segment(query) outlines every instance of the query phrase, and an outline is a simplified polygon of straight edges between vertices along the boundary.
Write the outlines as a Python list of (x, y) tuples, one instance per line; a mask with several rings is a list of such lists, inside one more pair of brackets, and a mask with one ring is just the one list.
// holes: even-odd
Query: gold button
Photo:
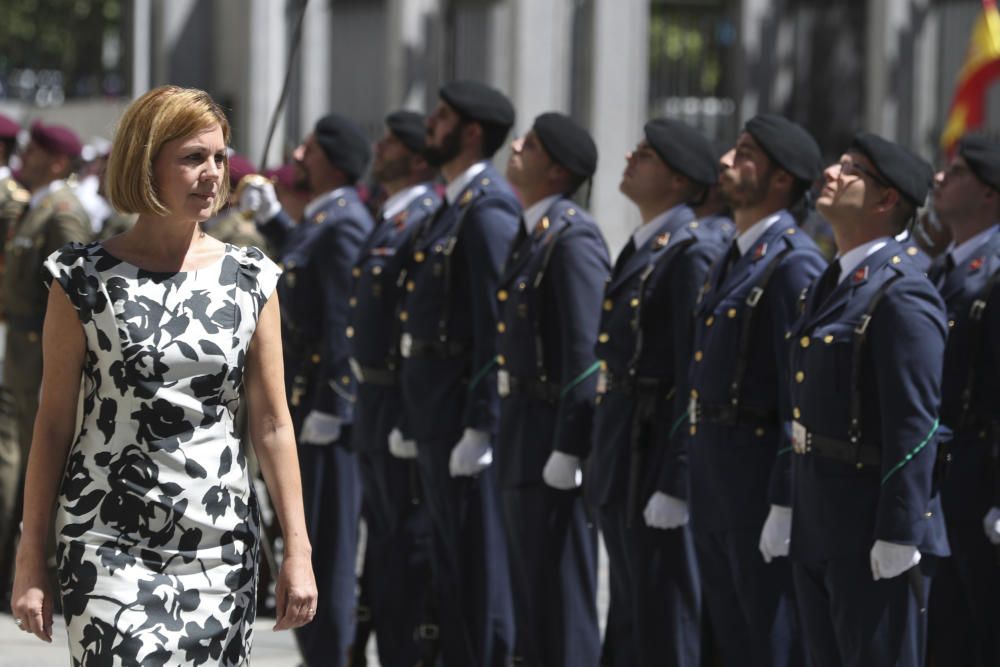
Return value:
[(795, 379), (797, 383), (801, 383), (805, 380), (805, 375), (803, 371), (798, 371), (795, 375)]
[(523, 292), (526, 288), (526, 282), (522, 281), (518, 283), (518, 290)]
[(505, 357), (502, 355), (497, 355), (496, 360), (498, 364), (502, 366), (505, 365)]
[(640, 302), (638, 298), (632, 298), (630, 302), (630, 306), (633, 308), (637, 308)]
[(354, 328), (350, 326), (349, 325), (346, 329), (346, 337), (351, 338), (353, 338), (354, 334)]
[(737, 310), (734, 308), (730, 308), (727, 312), (727, 316), (730, 320), (731, 319), (735, 318), (737, 314)]
[(933, 512), (929, 511), (925, 513), (925, 517), (928, 518), (932, 518), (933, 516)]
[(378, 265), (376, 265), (372, 267), (372, 274), (377, 276), (381, 274), (382, 272), (382, 267)]
[(414, 254), (414, 260), (418, 263), (422, 263), (425, 259), (425, 253), (422, 251), (416, 251)]
[(765, 434), (765, 429), (762, 427), (757, 427), (754, 432), (757, 437), (763, 437)]
[(504, 322), (498, 322), (497, 327), (497, 331), (500, 333), (504, 333), (506, 330), (506, 326)]
[(794, 406), (793, 411), (793, 417), (797, 420), (801, 418), (801, 412), (799, 408)]
[(689, 429), (690, 436), (691, 435), (695, 435), (697, 431), (697, 427), (695, 425), (691, 425)]
[(892, 257), (891, 262), (895, 265), (901, 263), (902, 260), (901, 260), (900, 256), (896, 255)]
[(36, 331), (32, 331), (28, 333), (27, 337), (28, 341), (34, 343), (39, 341), (39, 335)]
[(707, 327), (711, 327), (714, 323), (714, 316), (710, 316), (706, 318), (705, 322), (705, 326)]
[(690, 393), (691, 398), (697, 399), (699, 397), (699, 393), (696, 389), (692, 389)]
[(800, 338), (800, 346), (803, 348), (808, 348), (810, 343), (810, 340), (808, 336), (804, 336)]
[(356, 278), (360, 277), (361, 275), (361, 269), (357, 267), (355, 267), (352, 271), (352, 276)]
[(357, 303), (357, 298), (352, 296), (351, 298), (350, 296), (349, 303), (350, 307), (356, 307)]
[(605, 332), (601, 332), (598, 337), (599, 342), (602, 343), (607, 343), (610, 339), (609, 335)]
[(701, 350), (697, 350), (694, 355), (694, 359), (696, 362), (700, 362), (703, 358), (703, 353)]
[(567, 215), (571, 216), (575, 216), (576, 215), (576, 211), (574, 208), (571, 208), (567, 209)]
[(834, 338), (833, 336), (828, 334), (828, 335), (824, 336), (824, 340), (823, 338), (825, 344), (829, 344), (833, 342)]
[(408, 315), (407, 311), (401, 311), (399, 314), (399, 319), (405, 323), (408, 319)]
[(790, 229), (786, 230), (786, 234), (790, 235), (794, 235), (796, 232), (796, 228), (788, 228)]
[(497, 294), (497, 297), (499, 301), (504, 302), (508, 299), (508, 292), (505, 290), (499, 290)]
[(613, 301), (610, 299), (605, 299), (603, 303), (603, 309), (606, 311), (611, 311), (613, 307)]
[(316, 364), (320, 363), (321, 359), (320, 355), (318, 354), (312, 354), (311, 359), (312, 363)]
[(918, 250), (916, 247), (912, 246), (906, 249), (907, 254), (911, 256), (915, 256), (918, 254)]
[(415, 288), (415, 282), (412, 280), (408, 280), (406, 284), (406, 288), (407, 292), (413, 292)]
[(955, 325), (955, 319), (954, 321), (953, 319), (948, 321), (948, 326), (949, 328), (953, 328)]
[(341, 377), (341, 383), (344, 385), (348, 385), (350, 384), (350, 380), (349, 376), (346, 375)]

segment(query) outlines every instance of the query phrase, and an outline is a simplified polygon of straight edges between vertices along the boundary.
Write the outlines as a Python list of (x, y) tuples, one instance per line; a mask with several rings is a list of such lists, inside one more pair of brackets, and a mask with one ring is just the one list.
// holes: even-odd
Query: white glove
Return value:
[(492, 447), (490, 446), (488, 434), (482, 431), (466, 428), (458, 443), (453, 447), (450, 457), (449, 470), (452, 477), (476, 475), (493, 463)]
[(543, 469), (543, 480), (548, 486), (560, 490), (570, 490), (580, 487), (582, 483), (582, 471), (579, 457), (566, 454), (553, 449)]
[(874, 580), (889, 579), (897, 576), (919, 563), (922, 557), (916, 546), (898, 544), (881, 540), (876, 540), (870, 554), (872, 572)]
[(238, 201), (239, 210), (243, 213), (251, 213), (255, 223), (262, 224), (273, 218), (282, 208), (273, 185), (270, 181), (262, 181), (258, 183), (246, 183)]
[(302, 444), (317, 445), (327, 445), (337, 440), (340, 435), (342, 422), (341, 418), (319, 411), (313, 410), (306, 416), (300, 433), (299, 440)]
[(414, 440), (405, 439), (398, 428), (393, 428), (388, 437), (388, 445), (391, 455), (400, 459), (414, 459), (417, 455), (417, 446)]
[(688, 509), (686, 501), (671, 496), (660, 491), (656, 491), (649, 499), (643, 513), (644, 521), (648, 527), (659, 529), (674, 529), (686, 525), (689, 519)]
[(984, 529), (987, 537), (990, 542), (995, 545), (1000, 545), (1000, 507), (992, 507), (985, 516), (983, 520)]
[(759, 549), (766, 563), (770, 563), (775, 558), (788, 556), (789, 552), (792, 512), (792, 508), (783, 506), (771, 505), (769, 513), (766, 519), (760, 536)]

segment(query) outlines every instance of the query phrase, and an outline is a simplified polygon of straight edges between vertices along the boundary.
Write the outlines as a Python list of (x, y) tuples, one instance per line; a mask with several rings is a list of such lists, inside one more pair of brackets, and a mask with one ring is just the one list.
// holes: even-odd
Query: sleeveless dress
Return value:
[(280, 270), (257, 249), (227, 245), (222, 258), (206, 268), (188, 272), (150, 272), (115, 258), (97, 243), (69, 244), (51, 255), (45, 263), (47, 283), (57, 280), (77, 311), (87, 337), (82, 387), (82, 420), (68, 456), (59, 494), (56, 521), (58, 574), (74, 667), (198, 665), (248, 666), (255, 607), (259, 530), (257, 505), (234, 424), (234, 413), (242, 391), (246, 354), (260, 312), (275, 287)]

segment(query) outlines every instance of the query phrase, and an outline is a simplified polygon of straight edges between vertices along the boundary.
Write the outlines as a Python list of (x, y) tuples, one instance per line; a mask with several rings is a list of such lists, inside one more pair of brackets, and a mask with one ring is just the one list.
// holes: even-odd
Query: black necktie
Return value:
[(955, 263), (953, 255), (950, 252), (946, 254), (943, 268), (935, 283), (936, 287), (939, 289), (943, 288), (952, 272), (955, 267)]
[(839, 277), (841, 273), (841, 268), (839, 260), (834, 260), (828, 267), (817, 282), (816, 295), (814, 303), (818, 305), (823, 304), (837, 286)]
[(630, 237), (628, 241), (620, 253), (616, 261), (614, 268), (614, 274), (617, 276), (620, 272), (631, 256), (635, 253), (636, 249), (634, 238)]
[(731, 244), (726, 254), (723, 259), (723, 264), (719, 274), (718, 284), (721, 285), (733, 267), (739, 259), (741, 255), (738, 243), (735, 239)]

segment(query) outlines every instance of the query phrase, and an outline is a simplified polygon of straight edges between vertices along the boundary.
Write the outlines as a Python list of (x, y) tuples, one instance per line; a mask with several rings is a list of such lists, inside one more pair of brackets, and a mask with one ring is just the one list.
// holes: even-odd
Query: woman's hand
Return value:
[(280, 569), (276, 587), (276, 605), (277, 619), (273, 630), (282, 630), (300, 627), (312, 621), (315, 615), (318, 596), (310, 556), (293, 555), (285, 558)]
[(12, 612), (16, 623), (22, 631), (32, 633), (41, 640), (51, 643), (52, 639), (53, 611), (53, 595), (47, 574), (44, 554), (37, 557), (28, 557), (23, 554), (19, 554), (15, 568), (12, 595)]

